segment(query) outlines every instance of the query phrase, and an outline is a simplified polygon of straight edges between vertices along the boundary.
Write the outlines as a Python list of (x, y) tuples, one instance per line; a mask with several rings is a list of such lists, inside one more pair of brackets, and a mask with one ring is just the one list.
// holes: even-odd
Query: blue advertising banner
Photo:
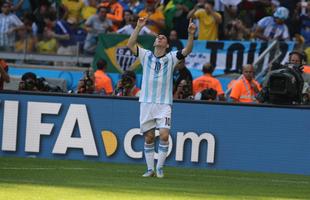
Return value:
[[(239, 170), (310, 175), (310, 123), (308, 123), (310, 108), (287, 108), (240, 105), (175, 102), (173, 106), (173, 114), (171, 135), (167, 161), (167, 165), (174, 166), (207, 168), (212, 169)], [(125, 163), (144, 163), (143, 154), (143, 137), (139, 130), (139, 104), (137, 99), (126, 99), (103, 97), (64, 96), (50, 95), (18, 94), (2, 92), (0, 98), (1, 103), (0, 116), (0, 156), (36, 157), (54, 159), (73, 159)]]

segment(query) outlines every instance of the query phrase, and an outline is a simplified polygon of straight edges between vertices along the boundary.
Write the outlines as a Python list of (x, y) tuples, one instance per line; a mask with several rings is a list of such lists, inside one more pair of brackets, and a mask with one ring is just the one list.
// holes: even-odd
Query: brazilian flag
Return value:
[[(115, 73), (119, 72), (121, 73), (126, 70), (132, 70), (137, 73), (141, 73), (141, 65), (137, 58), (133, 54), (127, 46), (126, 46), (130, 35), (112, 34), (101, 34), (99, 36), (98, 43), (95, 56), (92, 65), (95, 70), (96, 68), (96, 64), (99, 59), (103, 59), (106, 60), (108, 65), (107, 72), (111, 73)], [(146, 36), (139, 36), (137, 41), (138, 45), (146, 49), (153, 50), (153, 44), (155, 40), (154, 36), (144, 35)]]

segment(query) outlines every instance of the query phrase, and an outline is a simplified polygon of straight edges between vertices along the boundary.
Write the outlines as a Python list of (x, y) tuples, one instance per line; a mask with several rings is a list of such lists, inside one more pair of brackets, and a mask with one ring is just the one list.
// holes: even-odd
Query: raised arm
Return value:
[(196, 30), (196, 25), (192, 22), (192, 18), (191, 18), (189, 23), (188, 30), (188, 38), (186, 47), (183, 49), (182, 50), (182, 55), (185, 57), (189, 54), (191, 53), (193, 46), (194, 34)]
[(142, 17), (138, 19), (137, 24), (127, 43), (127, 47), (132, 51), (134, 55), (137, 55), (137, 44), (136, 46), (137, 40), (139, 33), (145, 24), (146, 24), (147, 18), (142, 18)]

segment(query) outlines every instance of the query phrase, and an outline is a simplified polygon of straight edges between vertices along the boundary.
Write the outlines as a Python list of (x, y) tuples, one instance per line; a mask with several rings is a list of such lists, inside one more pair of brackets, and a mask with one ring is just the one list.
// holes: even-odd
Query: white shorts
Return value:
[(145, 103), (141, 103), (140, 106), (140, 130), (143, 134), (144, 133), (154, 128), (165, 128), (170, 129), (171, 125), (171, 105), (167, 104), (163, 104)]

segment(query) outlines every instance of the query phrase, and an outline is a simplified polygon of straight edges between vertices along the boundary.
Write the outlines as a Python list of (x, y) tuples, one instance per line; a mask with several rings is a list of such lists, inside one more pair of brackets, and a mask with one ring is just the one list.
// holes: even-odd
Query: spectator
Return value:
[(67, 21), (69, 25), (69, 26), (72, 31), (71, 37), (74, 42), (74, 44), (76, 44), (79, 51), (81, 50), (82, 52), (84, 44), (87, 34), (85, 30), (79, 26), (79, 25), (75, 20), (74, 18), (69, 18)]
[(175, 29), (179, 34), (179, 38), (184, 39), (188, 38), (187, 37), (187, 33), (186, 28), (187, 27), (189, 22), (187, 18), (187, 15), (189, 11), (193, 8), (193, 2), (190, 0), (172, 0), (168, 2), (168, 3), (165, 7), (164, 11), (166, 28), (169, 30)]
[(99, 33), (106, 33), (111, 30), (112, 25), (112, 21), (106, 18), (107, 14), (107, 8), (102, 6), (98, 8), (98, 13), (90, 17), (85, 23), (87, 34), (84, 46), (84, 51), (91, 54), (95, 52), (96, 47)]
[(231, 92), (230, 97), (235, 102), (248, 103), (252, 103), (256, 102), (256, 96), (259, 92), (261, 90), (261, 86), (259, 84), (255, 79), (254, 81), (254, 68), (252, 65), (246, 64), (248, 65), (243, 66), (242, 77), (233, 84)]
[[(310, 3), (308, 2), (305, 4), (308, 6), (302, 6), (301, 3), (297, 4), (296, 11), (295, 9), (295, 14), (294, 18), (296, 19), (296, 22), (300, 24), (300, 34), (304, 37), (305, 43), (305, 48), (310, 47)], [(307, 12), (303, 14), (301, 11), (302, 8), (306, 9)]]
[(73, 19), (77, 22), (80, 22), (81, 16), (81, 12), (84, 5), (83, 1), (81, 0), (62, 0), (62, 8), (63, 8), (65, 12), (64, 15), (64, 19), (69, 19), (69, 18)]
[(255, 38), (265, 41), (274, 40), (288, 40), (289, 38), (289, 33), (288, 28), (284, 23), (284, 21), (288, 18), (289, 14), (289, 10), (284, 7), (278, 7), (274, 13), (273, 16), (269, 16), (265, 17), (259, 21), (254, 34)]
[[(118, 30), (117, 31), (118, 34), (124, 34), (131, 35), (133, 32), (136, 26), (138, 18), (137, 16), (132, 16), (128, 25), (126, 25)], [(150, 29), (145, 26), (144, 26), (139, 33), (139, 35), (151, 35), (156, 36), (156, 33), (152, 32)]]
[(137, 87), (136, 86), (136, 75), (134, 71), (131, 71), (127, 70), (122, 74), (121, 78), (118, 82), (113, 94), (117, 96), (134, 96), (139, 97), (140, 93), (140, 89)]
[(165, 18), (161, 10), (157, 9), (156, 8), (156, 0), (146, 0), (146, 2), (145, 9), (144, 9), (138, 13), (139, 17), (148, 18), (146, 26), (152, 31), (157, 34), (159, 34), (165, 27)]
[(185, 59), (183, 59), (176, 65), (175, 70), (173, 75), (174, 77), (174, 85), (173, 83), (174, 88), (173, 91), (175, 100), (176, 99), (193, 99), (193, 88), (192, 84), (193, 78), (191, 73), (187, 68), (185, 65)]
[[(44, 15), (44, 19), (46, 26), (47, 32), (46, 34), (50, 37), (55, 38), (57, 41), (59, 46), (57, 50), (57, 54), (62, 55), (76, 55), (77, 53), (77, 47), (74, 41), (72, 36), (73, 34), (72, 29), (71, 31), (70, 26), (67, 21), (61, 20), (56, 20), (56, 18), (55, 13), (46, 13), (45, 17)], [(74, 63), (68, 63), (58, 62), (54, 64), (60, 66), (73, 66), (76, 64)]]
[(113, 23), (112, 29), (115, 33), (117, 31), (121, 24), (123, 20), (123, 10), (124, 10), (121, 4), (116, 0), (107, 0), (107, 2), (102, 3), (99, 5), (107, 8), (107, 19), (111, 20)]
[(43, 36), (41, 41), (38, 42), (36, 46), (36, 50), (38, 53), (45, 54), (53, 54), (57, 52), (57, 42), (55, 38), (54, 38), (49, 34), (47, 33), (49, 32), (48, 29), (45, 29), (44, 33), (43, 31)]
[(3, 90), (4, 86), (4, 82), (9, 83), (10, 81), (10, 77), (8, 73), (8, 66), (6, 62), (2, 59), (0, 59), (0, 90)]
[(169, 47), (169, 51), (172, 51), (179, 50), (183, 49), (183, 45), (181, 41), (178, 38), (178, 34), (176, 30), (171, 30), (169, 36), (170, 43)]
[(12, 11), (16, 13), (15, 14), (19, 17), (22, 17), (26, 12), (30, 12), (32, 11), (31, 8), (31, 4), (29, 0), (11, 0), (12, 4)]
[(124, 10), (123, 15), (123, 20), (120, 26), (120, 28), (121, 28), (132, 23), (132, 21), (135, 15), (132, 14), (134, 13), (130, 10)]
[(188, 14), (188, 19), (191, 18), (198, 19), (199, 21), (199, 27), (198, 40), (218, 40), (218, 25), (222, 23), (222, 19), (221, 15), (217, 12), (213, 10), (214, 2), (215, 1), (209, 0), (204, 4), (204, 8), (200, 8), (196, 5)]
[(193, 89), (194, 95), (201, 92), (206, 89), (210, 89), (210, 88), (216, 91), (216, 95), (220, 101), (225, 101), (224, 92), (222, 88), (222, 86), (219, 80), (213, 77), (212, 74), (215, 68), (214, 66), (213, 66), (209, 63), (208, 63), (204, 65), (202, 70), (204, 74), (193, 81)]
[(16, 15), (11, 13), (11, 5), (10, 1), (6, 0), (2, 4), (1, 8), (2, 12), (0, 15), (0, 51), (13, 51), (14, 46), (15, 42), (15, 32), (19, 30), (24, 28), (24, 24), (21, 21)]
[(95, 91), (99, 93), (103, 93), (107, 95), (111, 95), (113, 91), (112, 85), (112, 81), (111, 80), (105, 72), (107, 68), (107, 62), (104, 60), (102, 59), (97, 62), (97, 69), (94, 74), (95, 86)]
[(249, 40), (250, 38), (250, 34), (251, 34), (249, 29), (244, 26), (241, 20), (236, 19), (231, 21), (226, 25), (224, 32), (225, 32), (225, 39), (228, 40)]
[(22, 53), (25, 52), (30, 53), (34, 51), (36, 42), (35, 38), (30, 34), (27, 34), (26, 29), (21, 29), (17, 31), (17, 41), (15, 42), (15, 46), (14, 51), (18, 53)]
[(85, 5), (82, 9), (82, 11), (81, 16), (83, 21), (85, 21), (90, 17), (96, 14), (97, 10), (97, 8), (98, 0), (89, 0), (88, 3), (88, 5)]

